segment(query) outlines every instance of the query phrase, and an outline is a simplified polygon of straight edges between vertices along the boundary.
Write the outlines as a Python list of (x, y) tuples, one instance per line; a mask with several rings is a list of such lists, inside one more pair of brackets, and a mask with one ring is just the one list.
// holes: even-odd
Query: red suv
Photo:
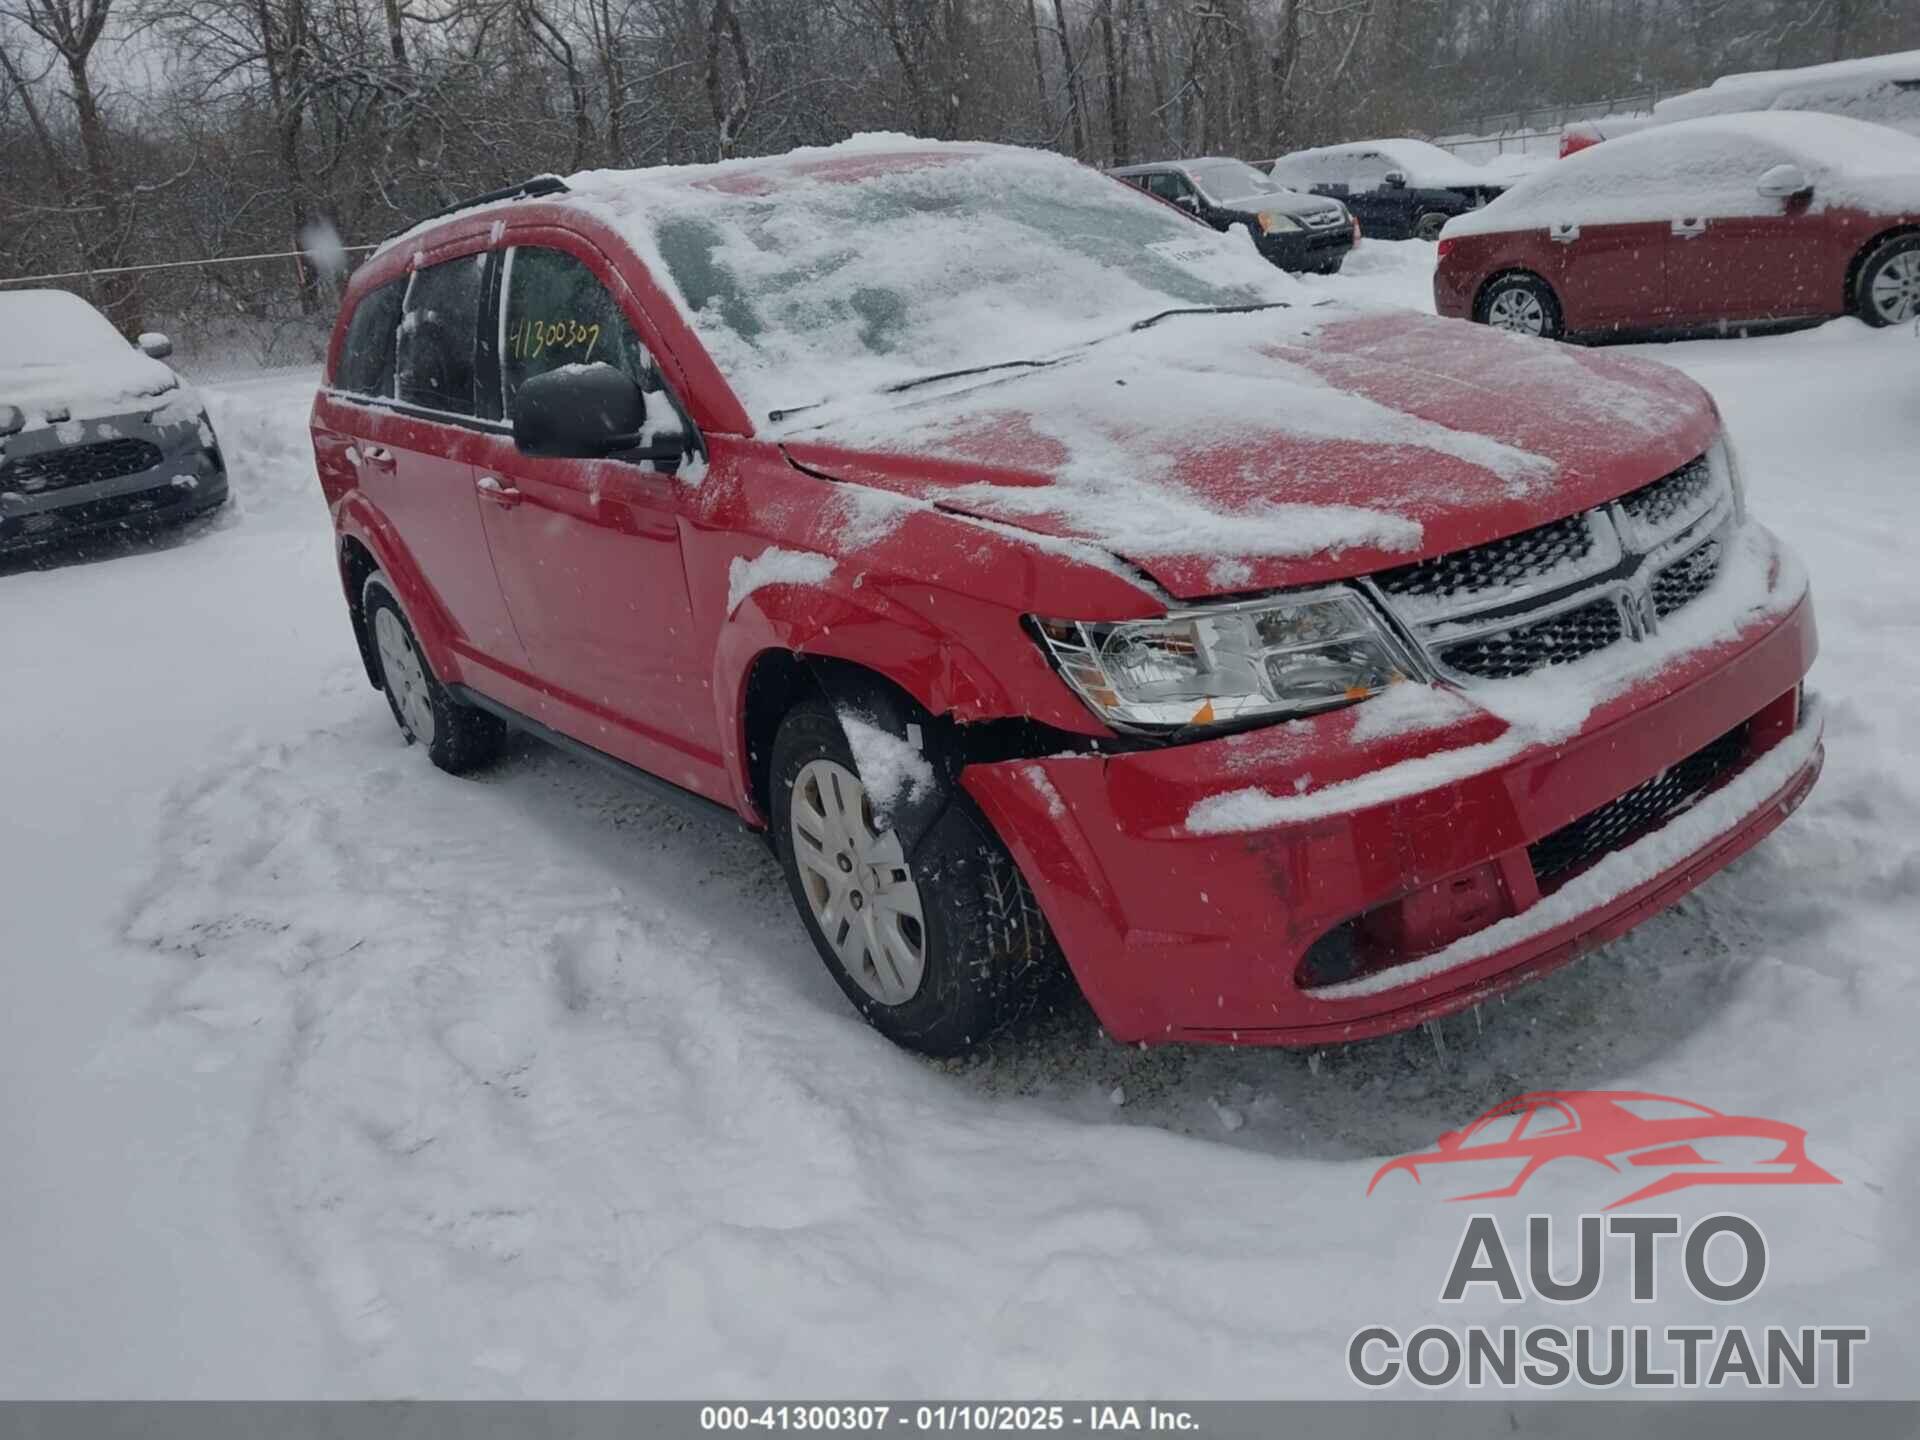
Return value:
[(1771, 830), (1810, 788), (1821, 760), (1819, 711), (1800, 697), (1816, 642), (1802, 569), (1743, 509), (1737, 473), (1710, 398), (1668, 368), (1545, 345), (1429, 317), (1316, 303), (1247, 245), (1064, 158), (1012, 149), (876, 138), (764, 160), (541, 180), (424, 223), (374, 255), (349, 285), (311, 427), (355, 636), (404, 733), (449, 771), (482, 763), (511, 725), (733, 814), (769, 835), (808, 933), (848, 997), (890, 1038), (933, 1053), (965, 1049), (1022, 1011), (1065, 964), (1116, 1038), (1314, 1045), (1407, 1027), (1542, 972), (1662, 907)]
[(1855, 314), (1872, 326), (1888, 326), (1920, 318), (1920, 139), (1874, 124), (1822, 113), (1733, 115), (1658, 126), (1574, 154), (1521, 181), (1486, 208), (1448, 222), (1440, 240), (1434, 289), (1437, 312), (1535, 336), (1759, 327)]

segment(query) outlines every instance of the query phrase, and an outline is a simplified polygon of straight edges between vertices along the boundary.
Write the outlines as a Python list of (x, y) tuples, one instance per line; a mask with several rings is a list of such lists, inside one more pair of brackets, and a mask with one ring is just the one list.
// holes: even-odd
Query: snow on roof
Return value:
[(1288, 153), (1273, 162), (1276, 179), (1312, 173), (1316, 163), (1374, 154), (1383, 156), (1406, 175), (1410, 185), (1420, 187), (1482, 186), (1499, 181), (1493, 174), (1429, 142), (1405, 137), (1362, 141), (1304, 149)]
[(1582, 150), (1521, 181), (1486, 206), (1450, 221), (1443, 235), (1451, 237), (1542, 227), (1563, 223), (1627, 223), (1635, 220), (1777, 213), (1785, 202), (1758, 195), (1759, 176), (1777, 164), (1798, 164), (1813, 185), (1813, 208), (1854, 207), (1885, 213), (1920, 209), (1920, 140), (1889, 128), (1829, 114), (1765, 112), (1719, 116), (1655, 127)]
[(1825, 112), (1885, 124), (1920, 134), (1920, 51), (1908, 51), (1797, 68), (1722, 76), (1707, 87), (1658, 102), (1653, 111), (1655, 122), (1668, 123), (1727, 113), (1773, 110)]

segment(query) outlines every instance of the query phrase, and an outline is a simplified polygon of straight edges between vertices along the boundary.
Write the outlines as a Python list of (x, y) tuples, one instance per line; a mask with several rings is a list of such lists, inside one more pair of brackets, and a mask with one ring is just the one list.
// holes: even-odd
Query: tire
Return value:
[(1484, 288), (1475, 307), (1474, 318), (1482, 323), (1514, 333), (1558, 340), (1562, 334), (1562, 313), (1552, 289), (1536, 276), (1517, 273), (1499, 277)]
[(1437, 241), (1442, 230), (1450, 217), (1442, 211), (1425, 211), (1417, 216), (1413, 229), (1414, 238), (1429, 241)]
[(1880, 328), (1920, 319), (1920, 235), (1909, 234), (1895, 237), (1880, 244), (1869, 254), (1859, 271), (1853, 296), (1855, 312), (1868, 325)]
[(377, 572), (368, 578), (362, 592), (363, 614), (390, 709), (408, 744), (421, 744), (432, 763), (451, 774), (464, 774), (494, 759), (502, 748), (506, 726), (497, 717), (457, 700), (434, 676), (386, 578)]
[(798, 704), (782, 721), (771, 752), (771, 821), (774, 844), (796, 907), (820, 957), (850, 1001), (874, 1028), (901, 1047), (939, 1058), (969, 1051), (1029, 1012), (1062, 972), (1053, 938), (1028, 885), (1003, 844), (964, 794), (954, 790), (907, 856), (897, 832), (873, 814), (851, 749), (833, 708), (817, 697)]

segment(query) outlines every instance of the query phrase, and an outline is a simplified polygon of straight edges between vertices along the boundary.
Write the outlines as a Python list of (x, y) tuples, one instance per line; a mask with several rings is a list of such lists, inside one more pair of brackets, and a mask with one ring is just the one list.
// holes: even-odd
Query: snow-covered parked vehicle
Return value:
[(1316, 1045), (1405, 1028), (1532, 978), (1670, 904), (1782, 822), (1821, 767), (1821, 713), (1801, 695), (1816, 639), (1803, 569), (1745, 510), (1731, 451), (1707, 393), (1671, 369), (1410, 314), (1324, 304), (1245, 245), (1057, 155), (875, 136), (780, 157), (542, 180), (419, 225), (370, 258), (349, 284), (311, 426), (354, 634), (404, 733), (449, 771), (480, 764), (513, 725), (730, 813), (769, 837), (817, 950), (853, 1004), (895, 1041), (938, 1054), (976, 1045), (1046, 992), (1060, 956), (1116, 1038)]
[(192, 518), (214, 509), (227, 499), (228, 485), (222, 454), (198, 397), (163, 360), (172, 348), (163, 334), (141, 335), (138, 349), (128, 343), (99, 311), (72, 293), (53, 290), (0, 291), (0, 335), (8, 336), (8, 355), (0, 361), (0, 554)]
[(1402, 138), (1345, 143), (1294, 151), (1266, 163), (1271, 179), (1290, 188), (1339, 198), (1360, 222), (1362, 233), (1372, 238), (1435, 240), (1449, 218), (1485, 204), (1505, 190), (1509, 177), (1472, 164), (1429, 142)]
[(1244, 230), (1260, 254), (1279, 267), (1292, 272), (1337, 273), (1360, 237), (1360, 228), (1348, 210), (1335, 199), (1292, 192), (1243, 160), (1227, 157), (1205, 157), (1118, 167), (1107, 172), (1129, 184), (1190, 211), (1196, 218), (1220, 231)]
[(1768, 113), (1716, 117), (1656, 127), (1576, 153), (1520, 183), (1486, 208), (1446, 224), (1433, 283), (1437, 311), (1537, 336), (1748, 328), (1856, 314), (1870, 325), (1885, 326), (1920, 318), (1920, 139), (1880, 125), (1824, 114)]

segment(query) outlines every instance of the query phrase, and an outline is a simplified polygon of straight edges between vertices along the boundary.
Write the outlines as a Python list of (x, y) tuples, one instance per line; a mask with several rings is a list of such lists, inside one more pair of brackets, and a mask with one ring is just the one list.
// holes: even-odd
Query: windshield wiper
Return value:
[[(1016, 359), (918, 376), (879, 387), (878, 394), (897, 394), (942, 381), (957, 379), (1008, 369), (1042, 369), (1057, 365), (1100, 341), (1097, 337), (1061, 355), (1040, 359)], [(1266, 302), (1224, 306), (1172, 308), (1133, 322), (1128, 328), (1128, 332), (1139, 332), (1167, 318), (1178, 316), (1236, 314), (1290, 307), (1290, 302)], [(823, 406), (830, 402), (821, 401), (790, 407), (776, 408), (768, 412), (769, 422), (778, 423), (791, 416)]]
[(1188, 307), (1168, 309), (1134, 322), (1129, 328), (1133, 333), (1144, 330), (1167, 318), (1181, 316), (1234, 314), (1249, 313), (1277, 308), (1290, 308), (1290, 302), (1264, 302), (1247, 304), (1203, 307)]
[[(918, 376), (883, 386), (875, 393), (896, 394), (942, 381), (961, 378), (1008, 369), (1031, 369), (1046, 368), (1059, 363), (1069, 356), (1062, 355), (1045, 359), (1018, 359)], [(821, 401), (798, 406), (770, 410), (768, 417), (770, 422), (777, 423), (790, 416), (821, 406), (829, 402)]]

